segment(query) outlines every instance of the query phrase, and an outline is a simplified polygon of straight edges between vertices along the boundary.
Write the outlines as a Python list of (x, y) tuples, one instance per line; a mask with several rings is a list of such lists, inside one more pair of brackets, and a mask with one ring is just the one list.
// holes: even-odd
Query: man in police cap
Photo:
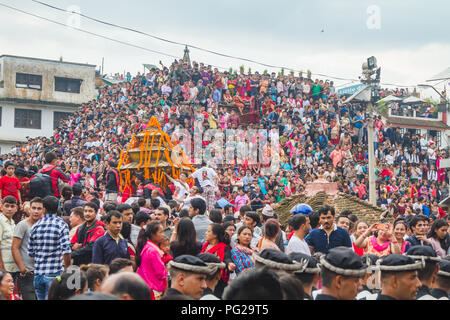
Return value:
[(347, 247), (340, 246), (329, 250), (328, 254), (320, 256), (320, 260), (322, 279), (322, 292), (316, 296), (316, 300), (354, 300), (360, 288), (360, 278), (366, 274), (367, 270), (367, 265), (363, 264), (360, 256), (356, 254), (353, 250)]
[(298, 263), (295, 263), (289, 256), (282, 252), (278, 250), (272, 249), (265, 249), (259, 254), (254, 253), (255, 265), (256, 269), (264, 268), (262, 267), (266, 266), (270, 270), (274, 272), (279, 275), (287, 274), (291, 274), (295, 271), (300, 270), (302, 266)]
[(439, 263), (439, 270), (437, 274), (435, 283), (434, 284), (434, 288), (430, 290), (430, 295), (436, 299), (441, 300), (449, 300), (450, 296), (450, 260), (441, 260)]
[(420, 280), (419, 280), (417, 271), (422, 269), (425, 265), (424, 260), (417, 261), (410, 257), (397, 254), (392, 254), (378, 260), (377, 264), (381, 273), (381, 284), (382, 290), (380, 294), (378, 295), (377, 300), (414, 300), (421, 284)]
[(410, 257), (416, 260), (425, 260), (425, 267), (418, 271), (418, 277), (422, 285), (419, 289), (416, 298), (418, 300), (436, 300), (431, 296), (430, 291), (433, 283), (435, 282), (436, 276), (439, 270), (438, 263), (441, 259), (437, 256), (435, 250), (430, 246), (423, 246), (419, 245), (417, 246), (413, 246), (408, 250), (406, 254)]
[(302, 268), (296, 271), (294, 271), (293, 275), (302, 282), (305, 295), (306, 295), (305, 300), (314, 300), (312, 296), (312, 292), (317, 286), (317, 284), (320, 278), (320, 268), (318, 264), (318, 260), (314, 257), (301, 253), (294, 252), (288, 255), (293, 261), (295, 263), (300, 263), (302, 266)]
[(191, 255), (181, 255), (172, 260), (168, 263), (170, 276), (171, 276), (171, 287), (166, 292), (165, 296), (180, 295), (184, 295), (197, 300), (201, 298), (203, 292), (207, 287), (206, 279), (208, 275), (215, 274), (218, 268), (209, 266), (199, 258)]
[(213, 294), (216, 287), (222, 276), (222, 269), (226, 268), (226, 264), (220, 261), (220, 260), (217, 256), (210, 253), (201, 253), (196, 256), (199, 258), (209, 266), (212, 267), (216, 267), (216, 272), (211, 274), (207, 275), (206, 280), (207, 288), (204, 289), (202, 296), (200, 300), (220, 300), (220, 298)]

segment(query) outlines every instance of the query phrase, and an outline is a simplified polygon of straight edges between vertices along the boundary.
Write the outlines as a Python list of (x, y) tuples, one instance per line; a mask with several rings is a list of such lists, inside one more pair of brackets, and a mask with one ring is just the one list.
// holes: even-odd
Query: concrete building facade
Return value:
[(26, 141), (26, 137), (51, 136), (59, 121), (75, 111), (79, 105), (96, 98), (97, 94), (95, 87), (95, 65), (84, 64), (7, 55), (1, 55), (0, 60), (0, 154), (8, 153), (17, 142)]

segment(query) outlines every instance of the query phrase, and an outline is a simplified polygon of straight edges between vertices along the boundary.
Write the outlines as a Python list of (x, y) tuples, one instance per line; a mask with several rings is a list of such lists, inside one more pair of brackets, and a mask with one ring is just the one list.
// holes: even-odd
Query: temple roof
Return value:
[[(362, 200), (355, 196), (340, 192), (334, 195), (330, 195), (323, 191), (321, 191), (312, 196), (309, 196), (305, 193), (298, 195), (285, 198), (274, 206), (274, 210), (279, 216), (279, 221), (282, 226), (286, 226), (288, 220), (292, 215), (289, 210), (299, 203), (305, 203), (311, 206), (315, 211), (326, 205), (334, 206), (336, 213), (336, 217), (343, 211), (348, 210), (352, 211), (352, 213), (357, 215), (359, 219), (363, 220), (369, 224), (369, 225), (375, 222), (379, 222), (379, 216), (385, 211), (380, 208), (372, 205), (368, 202)], [(389, 216), (386, 220), (392, 222), (393, 218)]]

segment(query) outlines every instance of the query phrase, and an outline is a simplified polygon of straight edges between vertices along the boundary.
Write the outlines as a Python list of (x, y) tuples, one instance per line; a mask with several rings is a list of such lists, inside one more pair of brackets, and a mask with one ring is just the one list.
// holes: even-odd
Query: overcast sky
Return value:
[[(450, 2), (446, 0), (371, 0), (318, 0), (302, 1), (298, 0), (256, 1), (229, 0), (225, 1), (209, 0), (174, 1), (134, 0), (123, 1), (101, 0), (92, 1), (80, 0), (41, 0), (47, 3), (66, 9), (76, 5), (83, 14), (132, 28), (175, 41), (194, 45), (226, 54), (248, 58), (269, 64), (286, 66), (295, 69), (356, 80), (361, 73), (361, 63), (373, 54), (382, 68), (382, 82), (403, 85), (415, 85), (422, 82), (450, 66)], [(0, 6), (0, 53), (51, 59), (58, 59), (61, 55), (65, 61), (95, 64), (99, 66), (105, 57), (105, 73), (129, 71), (134, 74), (138, 71), (143, 71), (142, 63), (158, 64), (159, 59), (166, 64), (173, 62), (171, 58), (89, 35), (5, 8)], [(154, 50), (181, 57), (183, 53), (183, 47), (104, 25), (82, 18), (72, 17), (67, 13), (59, 12), (28, 0), (0, 0), (2, 3), (67, 24), (76, 25), (79, 19), (81, 29), (87, 30)], [(245, 69), (279, 71), (270, 68), (219, 56), (191, 49), (191, 60), (228, 68), (238, 69), (241, 64), (245, 65)], [(340, 86), (351, 81), (334, 81)]]

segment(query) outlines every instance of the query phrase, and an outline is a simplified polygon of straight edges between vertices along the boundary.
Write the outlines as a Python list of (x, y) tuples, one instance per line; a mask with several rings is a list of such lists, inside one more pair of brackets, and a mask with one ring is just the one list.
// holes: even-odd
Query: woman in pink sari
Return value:
[(72, 186), (79, 181), (81, 177), (81, 173), (78, 172), (78, 168), (76, 164), (73, 164), (71, 168), (71, 174), (70, 176), (69, 185)]
[(151, 300), (159, 300), (167, 289), (167, 277), (168, 273), (162, 258), (164, 256), (164, 252), (159, 246), (164, 239), (163, 226), (159, 221), (153, 221), (143, 229), (140, 230), (136, 251), (136, 258), (137, 272), (145, 281), (151, 290)]
[(446, 177), (446, 169), (442, 168), (440, 168), (440, 162), (442, 158), (443, 160), (442, 156), (439, 156), (437, 159), (436, 164), (436, 168), (438, 168), (437, 173), (437, 181), (440, 182), (445, 181)]
[(330, 157), (332, 159), (333, 165), (336, 169), (338, 163), (342, 160), (344, 156), (342, 151), (337, 145), (336, 148), (331, 152)]
[[(392, 228), (389, 224), (375, 223), (368, 229), (358, 237), (355, 242), (355, 246), (363, 249), (363, 254), (374, 254), (378, 256), (385, 256), (391, 254), (391, 248), (390, 244)], [(379, 230), (377, 236), (368, 236), (372, 233), (376, 231)]]
[(190, 99), (190, 92), (189, 81), (185, 81), (182, 87), (181, 88), (182, 95), (184, 99), (184, 101), (189, 101)]

